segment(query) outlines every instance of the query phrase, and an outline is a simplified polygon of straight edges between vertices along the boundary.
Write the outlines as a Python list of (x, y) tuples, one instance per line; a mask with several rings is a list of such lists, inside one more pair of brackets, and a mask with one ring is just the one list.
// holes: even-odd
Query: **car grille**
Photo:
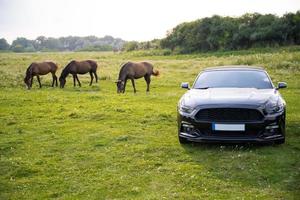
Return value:
[(195, 120), (210, 121), (233, 121), (237, 122), (248, 121), (259, 121), (263, 119), (263, 115), (259, 111), (255, 109), (237, 108), (211, 108), (207, 109), (203, 109), (199, 110), (195, 117), (197, 119)]

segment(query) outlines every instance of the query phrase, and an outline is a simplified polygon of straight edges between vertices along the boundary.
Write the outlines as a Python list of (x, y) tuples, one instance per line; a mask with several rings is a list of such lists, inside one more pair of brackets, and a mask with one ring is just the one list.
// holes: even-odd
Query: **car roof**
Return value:
[(233, 71), (238, 70), (238, 71), (242, 70), (249, 71), (265, 71), (264, 68), (256, 66), (240, 65), (229, 65), (227, 66), (218, 66), (205, 68), (203, 71)]

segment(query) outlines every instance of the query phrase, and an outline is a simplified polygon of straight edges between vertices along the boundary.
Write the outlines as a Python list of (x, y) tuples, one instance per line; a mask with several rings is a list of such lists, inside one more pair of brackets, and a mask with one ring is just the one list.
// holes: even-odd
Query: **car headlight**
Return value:
[(190, 115), (195, 109), (195, 108), (189, 105), (187, 105), (186, 101), (184, 97), (185, 96), (183, 96), (178, 103), (178, 109), (180, 113)]
[(272, 114), (282, 112), (284, 109), (284, 104), (279, 102), (268, 102), (266, 105), (265, 109), (268, 114)]
[(188, 106), (180, 105), (179, 107), (179, 111), (183, 113), (190, 114), (194, 111), (194, 108)]

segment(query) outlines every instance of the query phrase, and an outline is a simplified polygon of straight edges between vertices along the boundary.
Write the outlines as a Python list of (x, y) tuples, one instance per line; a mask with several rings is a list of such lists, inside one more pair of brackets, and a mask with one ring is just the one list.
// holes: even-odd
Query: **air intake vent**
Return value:
[(211, 108), (207, 109), (201, 109), (195, 116), (197, 120), (210, 121), (225, 121), (223, 122), (230, 121), (240, 122), (247, 121), (259, 121), (263, 119), (263, 115), (257, 110), (253, 109), (237, 108)]

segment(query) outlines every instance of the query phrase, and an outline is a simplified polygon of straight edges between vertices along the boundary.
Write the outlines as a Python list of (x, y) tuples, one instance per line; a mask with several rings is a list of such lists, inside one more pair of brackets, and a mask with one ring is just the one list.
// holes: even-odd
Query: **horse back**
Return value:
[(57, 65), (55, 63), (51, 62), (33, 62), (30, 66), (30, 71), (32, 74), (33, 75), (44, 75), (49, 73), (50, 72), (56, 72), (57, 68)]
[(58, 68), (57, 64), (53, 62), (49, 61), (47, 62), (46, 62), (50, 67), (51, 68), (51, 72), (56, 72)]
[(135, 70), (138, 76), (140, 76), (151, 75), (153, 70), (153, 65), (147, 62), (138, 62), (140, 63), (135, 63), (135, 68), (136, 68)]
[(151, 63), (147, 62), (141, 62), (141, 63), (145, 68), (147, 71), (147, 72), (151, 74), (153, 70), (153, 65)]
[(90, 72), (96, 72), (97, 68), (97, 63), (94, 61), (90, 60), (87, 60), (83, 61), (75, 61), (72, 67), (72, 72), (80, 74), (84, 74)]
[(97, 62), (96, 62), (92, 60), (86, 60), (91, 66), (91, 70), (94, 72), (98, 71), (97, 70), (97, 66), (98, 68)]
[(153, 68), (153, 67), (150, 63), (146, 62), (141, 62), (137, 63), (131, 62), (129, 62), (125, 64), (121, 70), (119, 77), (125, 77), (132, 78), (130, 77), (137, 79), (145, 76), (146, 75), (151, 75)]

